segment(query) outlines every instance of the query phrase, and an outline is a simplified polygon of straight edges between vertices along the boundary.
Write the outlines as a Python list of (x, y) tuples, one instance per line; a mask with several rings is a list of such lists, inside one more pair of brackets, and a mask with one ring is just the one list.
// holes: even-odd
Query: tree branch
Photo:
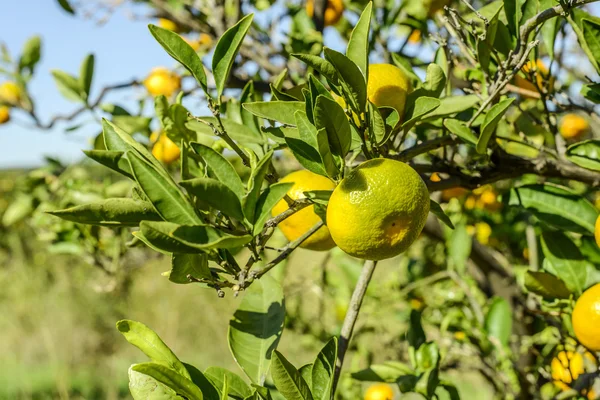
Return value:
[(368, 260), (364, 264), (362, 271), (353, 293), (342, 327), (338, 347), (338, 351), (332, 391), (332, 399), (335, 394), (336, 387), (339, 380), (343, 363), (360, 309), (369, 283), (372, 277), (377, 262)]

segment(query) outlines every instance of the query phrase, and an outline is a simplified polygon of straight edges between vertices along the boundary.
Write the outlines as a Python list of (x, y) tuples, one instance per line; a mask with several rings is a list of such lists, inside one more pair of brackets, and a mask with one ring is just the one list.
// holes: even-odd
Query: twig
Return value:
[(343, 363), (360, 309), (369, 283), (371, 279), (377, 262), (368, 260), (364, 264), (362, 271), (353, 293), (342, 327), (338, 347), (338, 351), (333, 383), (332, 390), (332, 400), (335, 393), (336, 387), (339, 380)]

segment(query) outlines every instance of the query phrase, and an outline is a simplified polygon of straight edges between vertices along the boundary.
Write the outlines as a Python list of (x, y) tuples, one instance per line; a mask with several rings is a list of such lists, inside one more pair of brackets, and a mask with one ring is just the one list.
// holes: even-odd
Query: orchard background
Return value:
[(161, 0), (59, 0), (42, 4), (32, 0), (5, 6), (0, 34), (0, 238), (0, 398), (13, 399), (362, 399), (594, 399), (600, 396), (600, 191), (600, 77), (600, 20), (594, 0), (399, 1)]

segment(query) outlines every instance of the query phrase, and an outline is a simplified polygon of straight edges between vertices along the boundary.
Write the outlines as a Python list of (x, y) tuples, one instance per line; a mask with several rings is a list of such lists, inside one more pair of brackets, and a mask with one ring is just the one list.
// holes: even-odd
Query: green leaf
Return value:
[(25, 194), (21, 194), (11, 201), (9, 205), (3, 213), (1, 222), (4, 227), (9, 227), (23, 220), (30, 215), (35, 209), (34, 200), (33, 196)]
[(386, 129), (386, 124), (384, 119), (378, 107), (369, 101), (368, 104), (368, 109), (370, 117), (370, 126), (369, 126), (371, 133), (371, 141), (375, 143), (377, 146), (381, 146), (387, 142), (391, 136), (392, 129)]
[(522, 7), (525, 0), (503, 0), (505, 12), (508, 24), (507, 23), (510, 33), (515, 37), (519, 36), (518, 28), (519, 30), (520, 23), (522, 16)]
[(340, 77), (340, 84), (344, 92), (351, 99), (350, 104), (354, 111), (361, 113), (366, 111), (367, 93), (365, 78), (359, 68), (354, 62), (344, 55), (336, 51), (329, 48), (324, 49), (325, 58), (334, 66)]
[[(104, 142), (107, 150), (114, 151), (120, 151), (124, 153), (133, 149), (138, 154), (142, 156), (145, 160), (150, 162), (159, 171), (164, 171), (162, 165), (150, 152), (147, 148), (139, 143), (132, 137), (130, 133), (126, 132), (118, 126), (105, 119), (102, 120)], [(166, 171), (162, 173), (166, 175)]]
[(588, 85), (583, 85), (580, 92), (585, 98), (599, 105), (600, 101), (600, 84), (586, 84)]
[(413, 374), (414, 372), (410, 366), (399, 362), (389, 361), (382, 364), (374, 364), (369, 366), (368, 368), (351, 374), (352, 378), (359, 381), (392, 383), (396, 382), (400, 378), (406, 375)]
[(209, 169), (210, 175), (229, 187), (240, 199), (244, 196), (245, 190), (244, 185), (235, 169), (227, 159), (211, 148), (199, 143), (190, 143), (195, 152), (201, 156), (204, 160)]
[[(596, 24), (600, 24), (600, 19), (578, 8), (572, 8), (570, 14), (566, 16), (578, 39), (578, 42), (597, 72), (600, 72), (600, 63), (596, 61), (596, 56), (588, 44), (585, 31), (584, 30), (583, 21), (587, 20), (595, 22)], [(595, 29), (588, 26), (587, 36), (589, 37)], [(594, 38), (590, 38), (591, 42), (595, 42)]]
[(284, 140), (300, 164), (309, 170), (318, 174), (326, 176), (327, 174), (325, 170), (321, 156), (318, 149), (317, 130), (315, 126), (308, 120), (306, 113), (300, 111), (296, 111), (295, 116), (296, 124), (299, 130), (297, 130), (299, 138), (286, 136)]
[(181, 400), (181, 397), (172, 389), (166, 386), (149, 376), (135, 371), (130, 367), (128, 371), (129, 379), (129, 389), (133, 399), (136, 400)]
[(428, 65), (426, 73), (426, 79), (420, 87), (410, 94), (413, 98), (418, 98), (422, 96), (426, 96), (434, 98), (438, 98), (441, 94), (445, 87), (446, 81), (446, 76), (442, 67), (434, 63)]
[(440, 358), (439, 354), (439, 350), (435, 342), (429, 342), (425, 343), (418, 348), (415, 354), (416, 368), (418, 372), (422, 373), (436, 369), (438, 367)]
[(177, 186), (170, 176), (167, 176), (157, 171), (156, 168), (136, 154), (130, 151), (127, 155), (133, 174), (140, 187), (144, 193), (152, 203), (160, 216), (166, 221), (182, 224), (200, 224), (201, 220), (195, 212), (194, 208), (183, 193)]
[(412, 87), (417, 87), (421, 85), (421, 80), (417, 74), (415, 73), (409, 60), (405, 59), (406, 58), (400, 56), (399, 54), (393, 53), (392, 58), (393, 63), (405, 73), (409, 78), (411, 82)]
[(311, 382), (312, 394), (315, 400), (330, 400), (338, 349), (337, 336), (330, 339), (317, 356), (311, 368)]
[(212, 67), (215, 83), (217, 90), (217, 97), (219, 103), (232, 67), (240, 47), (252, 23), (254, 15), (250, 14), (243, 18), (237, 23), (226, 31), (221, 37), (217, 43), (213, 54)]
[(129, 178), (134, 179), (127, 159), (123, 157), (125, 152), (119, 151), (97, 150), (83, 150), (84, 154), (88, 157), (97, 162)]
[(545, 223), (560, 229), (580, 233), (594, 233), (594, 226), (598, 213), (594, 206), (586, 199), (576, 194), (565, 188), (549, 184), (534, 184), (511, 189), (508, 195), (508, 204), (514, 206), (520, 206), (525, 208), (532, 212), (536, 217)]
[[(544, 23), (541, 28), (541, 35), (543, 39), (546, 49), (550, 58), (553, 59), (554, 57), (554, 50), (556, 38), (558, 31), (560, 20), (559, 18), (552, 18)], [(539, 9), (544, 10), (552, 7), (556, 4), (554, 0), (539, 0)]]
[(470, 128), (468, 128), (464, 122), (456, 119), (444, 119), (444, 126), (453, 134), (454, 134), (460, 138), (466, 143), (477, 144), (478, 138), (474, 134)]
[(243, 246), (251, 241), (252, 235), (241, 235), (239, 236), (222, 233), (209, 226), (195, 225), (179, 225), (168, 222), (161, 222), (143, 221), (140, 225), (141, 231), (145, 238), (154, 246), (165, 251), (173, 253), (195, 253), (202, 252), (214, 249), (220, 249), (235, 248)]
[(197, 178), (189, 180), (181, 181), (180, 185), (184, 187), (188, 192), (207, 204), (223, 213), (240, 221), (244, 221), (244, 216), (239, 198), (229, 187), (217, 180), (209, 178)]
[(205, 400), (221, 400), (219, 390), (202, 372), (192, 365), (185, 363), (184, 364), (190, 375), (193, 383), (200, 388)]
[(149, 117), (138, 116), (122, 115), (117, 116), (113, 116), (112, 122), (130, 134), (140, 133), (146, 135), (150, 132), (150, 125), (153, 119)]
[(499, 122), (515, 99), (516, 98), (510, 98), (504, 100), (499, 103), (494, 105), (486, 114), (484, 121), (481, 127), (481, 133), (476, 146), (476, 149), (479, 154), (485, 154), (486, 152), (489, 141)]
[(162, 219), (156, 212), (152, 204), (148, 202), (136, 200), (128, 198), (114, 198), (104, 200), (99, 202), (71, 207), (63, 210), (49, 211), (48, 213), (63, 219), (79, 223), (104, 226), (138, 226), (142, 220), (147, 220), (158, 221)]
[[(428, 118), (431, 114), (433, 112), (441, 106), (441, 101), (435, 98), (422, 96), (418, 98), (414, 101), (413, 106), (408, 109), (404, 117), (407, 119), (402, 123), (402, 128), (407, 131), (411, 129), (416, 123), (423, 119)], [(412, 93), (409, 97), (408, 102), (411, 102), (414, 97), (411, 97)]]
[[(546, 258), (550, 263), (551, 267), (548, 271), (559, 277), (566, 285), (569, 290), (580, 295), (586, 287), (587, 274), (587, 270), (589, 263), (583, 256), (575, 243), (567, 236), (563, 233), (558, 231), (551, 232), (547, 231), (542, 233), (542, 249)], [(548, 266), (545, 262), (544, 267)]]
[(287, 183), (277, 183), (270, 186), (262, 192), (256, 204), (256, 209), (255, 213), (256, 219), (253, 229), (253, 235), (256, 236), (262, 231), (265, 223), (269, 217), (272, 209), (283, 198), (293, 185), (293, 183)]
[(266, 378), (271, 361), (272, 351), (276, 348), (282, 333), (285, 316), (283, 293), (281, 286), (276, 280), (268, 275), (264, 275), (260, 280), (255, 280), (245, 293), (241, 303), (230, 322), (228, 336), (229, 346), (235, 360), (252, 382), (262, 385)]
[(242, 199), (244, 215), (251, 223), (255, 222), (256, 205), (260, 196), (261, 188), (266, 176), (268, 173), (271, 166), (271, 160), (273, 153), (272, 149), (260, 160), (252, 172), (248, 182), (248, 194)]
[(93, 79), (94, 72), (95, 58), (93, 54), (89, 54), (89, 55), (85, 57), (81, 65), (80, 69), (80, 73), (78, 85), (81, 89), (83, 94), (83, 98), (86, 102), (89, 97), (91, 87)]
[(448, 116), (462, 112), (467, 110), (471, 108), (481, 100), (475, 95), (466, 95), (464, 96), (451, 96), (440, 99), (440, 106), (430, 113), (425, 116), (429, 120), (433, 120), (442, 117)]
[(524, 277), (524, 286), (528, 291), (541, 296), (546, 299), (551, 300), (556, 298), (561, 299), (568, 299), (570, 296), (570, 292), (563, 281), (551, 274), (545, 272), (533, 271), (527, 271)]
[(438, 203), (430, 199), (430, 211), (447, 226), (452, 229), (454, 229), (454, 226), (452, 222)]
[(328, 61), (321, 58), (317, 56), (306, 54), (292, 54), (292, 56), (296, 58), (305, 63), (314, 69), (320, 72), (327, 80), (333, 84), (338, 84), (338, 74), (335, 67)]
[(121, 320), (117, 322), (116, 326), (120, 333), (124, 336), (127, 341), (138, 348), (153, 361), (164, 364), (169, 368), (186, 378), (191, 377), (185, 367), (172, 351), (155, 332), (142, 323), (130, 320)]
[(190, 275), (197, 279), (201, 279), (214, 280), (209, 268), (207, 255), (203, 254), (195, 254), (173, 253), (171, 259), (171, 270), (168, 274), (168, 277), (171, 282), (179, 284), (187, 284), (192, 283), (188, 277)]
[(596, 171), (600, 171), (600, 140), (589, 140), (585, 141), (579, 142), (568, 147), (566, 154), (567, 159), (575, 164), (588, 169)]
[(199, 388), (189, 379), (161, 364), (152, 362), (133, 365), (131, 368), (132, 370), (149, 376), (155, 379), (159, 382), (171, 388), (178, 394), (184, 396), (189, 400), (203, 400), (203, 395)]
[(77, 78), (72, 75), (60, 70), (52, 70), (51, 72), (58, 89), (63, 96), (67, 99), (75, 102), (86, 101), (82, 96), (82, 89)]
[(312, 369), (313, 365), (311, 364), (306, 364), (299, 369), (300, 374), (311, 389), (312, 386)]
[(363, 11), (360, 18), (352, 32), (349, 40), (346, 53), (349, 59), (353, 61), (359, 68), (362, 72), (365, 79), (368, 75), (369, 36), (372, 13), (372, 4), (370, 1)]
[(600, 24), (590, 19), (581, 19), (581, 26), (584, 38), (587, 45), (594, 59), (591, 60), (593, 65), (600, 65)]
[(23, 48), (19, 61), (19, 71), (22, 72), (26, 68), (33, 74), (35, 67), (41, 58), (41, 37), (36, 35), (29, 38), (26, 42)]
[(350, 148), (352, 139), (351, 136), (350, 125), (344, 111), (340, 105), (333, 100), (322, 95), (318, 96), (314, 110), (314, 115), (315, 125), (318, 130), (324, 128), (327, 134), (329, 145), (333, 154), (342, 158), (346, 156)]
[(317, 136), (318, 150), (322, 160), (323, 161), (323, 165), (328, 176), (333, 179), (337, 179), (340, 174), (340, 169), (337, 164), (332, 153), (329, 143), (328, 139), (328, 135), (324, 127), (317, 132)]
[(194, 49), (178, 34), (169, 30), (150, 24), (148, 27), (151, 33), (156, 40), (170, 56), (186, 68), (196, 80), (208, 97), (207, 80), (202, 61)]
[(450, 236), (447, 243), (448, 251), (448, 257), (451, 261), (454, 267), (459, 273), (459, 274), (465, 271), (467, 261), (471, 253), (472, 244), (472, 240), (468, 233), (465, 225), (460, 223), (454, 230)]
[(512, 330), (512, 314), (509, 303), (505, 299), (498, 297), (494, 297), (491, 301), (488, 311), (485, 316), (485, 320), (484, 324), (488, 337), (496, 339), (500, 345), (507, 346), (509, 341)]
[(426, 340), (426, 336), (421, 323), (421, 313), (415, 310), (411, 310), (409, 328), (407, 334), (407, 340), (410, 346), (417, 350)]
[(274, 383), (279, 392), (288, 400), (312, 400), (313, 398), (308, 385), (299, 372), (283, 355), (275, 350), (273, 353), (273, 362), (271, 375)]
[(259, 117), (279, 122), (288, 125), (295, 126), (295, 120), (294, 115), (296, 111), (305, 111), (305, 103), (297, 101), (272, 101), (270, 102), (261, 102), (247, 103), (243, 104), (243, 108), (255, 115)]
[(71, 6), (68, 0), (57, 0), (58, 3), (63, 10), (70, 14), (74, 15), (75, 13), (75, 11)]
[(226, 379), (228, 383), (229, 396), (238, 399), (246, 399), (247, 397), (252, 395), (252, 390), (244, 381), (240, 376), (226, 369), (218, 367), (210, 367), (204, 371), (204, 375), (218, 388), (222, 387)]

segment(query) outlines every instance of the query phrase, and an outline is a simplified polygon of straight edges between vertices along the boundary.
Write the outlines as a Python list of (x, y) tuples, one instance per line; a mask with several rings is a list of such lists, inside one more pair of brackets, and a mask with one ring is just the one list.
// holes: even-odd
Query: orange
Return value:
[(365, 394), (364, 400), (393, 400), (394, 396), (394, 392), (390, 385), (384, 384), (376, 384), (369, 387)]
[(2, 124), (7, 123), (10, 119), (10, 111), (9, 107), (5, 106), (0, 106), (0, 124)]
[[(305, 198), (304, 192), (314, 190), (331, 190), (335, 188), (335, 183), (327, 178), (316, 174), (307, 170), (301, 170), (289, 174), (279, 182), (293, 182), (294, 184), (287, 193), (289, 197), (295, 200)], [(293, 241), (299, 238), (308, 231), (322, 219), (314, 212), (314, 204), (302, 209), (279, 223), (278, 226), (288, 240)], [(307, 249), (321, 251), (329, 250), (335, 246), (327, 226), (323, 226), (304, 241), (300, 246)], [(289, 208), (287, 202), (282, 199), (275, 206), (272, 210), (272, 215), (277, 216)]]
[(573, 113), (569, 113), (564, 116), (561, 120), (559, 127), (559, 131), (562, 137), (566, 139), (576, 139), (580, 137), (589, 131), (589, 124), (587, 120), (583, 117), (579, 115)]
[[(575, 334), (579, 342), (590, 350), (597, 352), (600, 351), (600, 284), (596, 284), (585, 291), (578, 299), (573, 310), (572, 317), (572, 323)], [(596, 225), (596, 239), (598, 239), (599, 224), (597, 220)]]
[(0, 103), (6, 103), (13, 106), (17, 106), (21, 102), (23, 95), (23, 91), (21, 87), (16, 83), (12, 81), (7, 81), (0, 84)]
[(177, 74), (163, 67), (158, 67), (153, 69), (143, 82), (144, 85), (150, 94), (154, 96), (163, 95), (167, 97), (171, 96), (179, 90), (181, 86), (181, 79)]
[[(517, 74), (514, 79), (515, 86), (537, 93), (543, 89), (545, 80), (550, 79), (549, 86), (550, 90), (552, 88), (554, 80), (550, 76), (550, 72), (542, 60), (538, 59), (535, 63), (528, 61), (522, 68), (522, 70), (525, 75)], [(535, 84), (529, 80), (528, 75), (535, 70)], [(530, 98), (535, 98), (532, 96), (522, 95), (523, 97)]]
[[(342, 0), (328, 0), (325, 12), (324, 19), (325, 26), (329, 26), (334, 25), (340, 20), (343, 14), (344, 9), (344, 5)], [(314, 14), (314, 0), (307, 0), (306, 7), (306, 11), (308, 16), (312, 18)]]
[(167, 164), (169, 164), (175, 161), (179, 158), (180, 154), (180, 150), (178, 146), (172, 140), (168, 138), (166, 134), (160, 134), (155, 132), (150, 136), (150, 140), (153, 144), (152, 153), (156, 159)]
[(412, 90), (412, 85), (410, 80), (402, 70), (394, 65), (388, 64), (373, 64), (369, 66), (367, 88), (367, 95), (369, 100), (378, 107), (388, 106), (396, 109), (401, 120), (404, 114), (407, 96)]
[(595, 239), (598, 246), (599, 248), (600, 246), (600, 215), (599, 215), (595, 223)]
[(158, 21), (158, 26), (165, 29), (175, 32), (179, 33), (181, 30), (177, 23), (171, 20), (164, 18), (159, 18)]

